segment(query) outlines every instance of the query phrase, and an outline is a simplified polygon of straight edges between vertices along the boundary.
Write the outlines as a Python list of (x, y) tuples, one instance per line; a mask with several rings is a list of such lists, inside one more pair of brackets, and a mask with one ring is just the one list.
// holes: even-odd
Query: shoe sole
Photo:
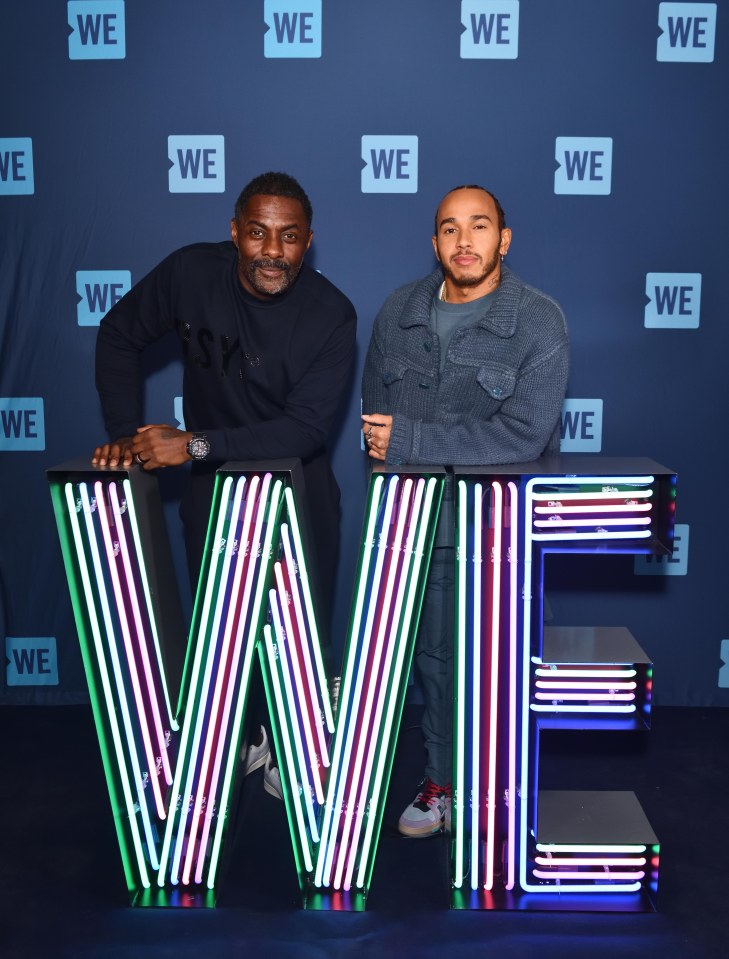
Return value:
[(415, 829), (411, 830), (398, 825), (398, 832), (405, 838), (411, 838), (415, 839), (420, 838), (428, 838), (439, 835), (446, 831), (445, 826), (442, 824), (435, 829), (419, 830)]

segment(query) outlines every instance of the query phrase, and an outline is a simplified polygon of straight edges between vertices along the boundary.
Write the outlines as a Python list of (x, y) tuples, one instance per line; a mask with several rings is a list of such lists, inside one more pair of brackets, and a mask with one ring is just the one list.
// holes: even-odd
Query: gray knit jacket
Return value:
[(362, 391), (363, 413), (393, 415), (392, 433), (386, 459), (388, 464), (490, 465), (526, 462), (559, 450), (559, 420), (567, 384), (569, 359), (566, 323), (559, 304), (541, 292), (524, 284), (512, 271), (502, 267), (502, 279), (489, 310), (475, 326), (457, 330), (450, 341), (444, 371), (440, 372), (440, 343), (430, 324), (431, 301), (443, 280), (441, 271), (397, 289), (387, 300), (376, 318), (364, 369)]

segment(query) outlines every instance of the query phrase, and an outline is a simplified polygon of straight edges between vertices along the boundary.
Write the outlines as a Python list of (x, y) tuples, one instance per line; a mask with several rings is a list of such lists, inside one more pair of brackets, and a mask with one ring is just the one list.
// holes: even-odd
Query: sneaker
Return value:
[(244, 777), (258, 769), (266, 762), (270, 756), (270, 747), (265, 728), (260, 725), (259, 743), (245, 744), (241, 752), (241, 758), (244, 764)]
[(444, 831), (450, 831), (451, 823), (451, 788), (450, 784), (443, 786), (437, 785), (427, 778), (423, 781), (421, 790), (413, 801), (405, 810), (399, 819), (398, 828), (402, 835), (411, 838), (424, 838)]
[(263, 780), (264, 790), (270, 795), (279, 800), (283, 800), (283, 792), (280, 774), (278, 767), (274, 764), (269, 752), (263, 774)]

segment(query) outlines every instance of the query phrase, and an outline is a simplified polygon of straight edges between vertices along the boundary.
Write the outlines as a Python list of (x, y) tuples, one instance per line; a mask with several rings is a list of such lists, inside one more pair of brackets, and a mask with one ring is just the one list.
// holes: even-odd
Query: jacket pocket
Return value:
[(479, 369), (476, 378), (478, 383), (486, 392), (489, 396), (498, 401), (502, 402), (514, 394), (516, 382), (516, 374), (514, 370), (498, 364), (486, 364)]

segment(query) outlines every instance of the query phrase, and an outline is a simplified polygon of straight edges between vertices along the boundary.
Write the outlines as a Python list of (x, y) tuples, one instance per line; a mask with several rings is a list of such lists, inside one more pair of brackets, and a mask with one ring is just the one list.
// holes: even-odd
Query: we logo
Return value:
[(126, 54), (125, 35), (125, 7), (124, 0), (69, 0), (67, 7), (68, 24), (70, 29), (68, 38), (69, 56), (70, 60), (109, 59), (124, 59)]
[(612, 151), (613, 138), (601, 137), (556, 137), (555, 158), (558, 164), (554, 179), (554, 194), (591, 195), (609, 195), (611, 191)]
[(19, 137), (21, 138), (0, 138), (0, 195), (32, 195), (34, 191), (33, 151), (31, 138)]
[(361, 156), (363, 163), (361, 178), (361, 193), (416, 193), (418, 186), (418, 136), (386, 136), (364, 135), (361, 141)]
[(322, 54), (322, 0), (264, 0), (264, 19), (266, 26), (264, 42), (264, 57), (269, 58), (320, 58)]
[(659, 6), (659, 15), (658, 24), (661, 31), (657, 43), (656, 61), (704, 63), (713, 62), (714, 58), (717, 7), (717, 3), (685, 2), (661, 2)]
[(645, 291), (648, 300), (644, 314), (644, 324), (646, 328), (685, 329), (698, 329), (700, 324), (700, 311), (702, 275), (697, 273), (647, 273)]
[(216, 193), (225, 191), (225, 168), (224, 135), (169, 135), (168, 140), (168, 158), (170, 162), (169, 177), (169, 193)]
[(519, 21), (519, 0), (461, 0), (461, 22), (463, 29), (461, 34), (460, 51), (461, 58), (507, 59), (516, 59), (518, 55)]
[(100, 270), (98, 271), (76, 271), (77, 321), (79, 326), (97, 326), (109, 309), (131, 289), (131, 272), (124, 270)]
[[(306, 562), (308, 548), (297, 502), (301, 464), (290, 461), (266, 464), (228, 464), (218, 471), (177, 714), (171, 709), (165, 650), (179, 629), (179, 618), (165, 598), (171, 560), (152, 512), (154, 479), (139, 470), (94, 470), (77, 463), (50, 470), (51, 489), (129, 889), (138, 904), (212, 904), (235, 792), (249, 680), (256, 656), (261, 664), (302, 896), (308, 908), (362, 908), (370, 884), (445, 476), (442, 468), (408, 467), (401, 473), (377, 466), (371, 477), (336, 717), (331, 710)], [(593, 890), (603, 896), (646, 893), (655, 873), (644, 870), (648, 845), (658, 848), (649, 826), (623, 835), (623, 818), (592, 800), (591, 812), (619, 826), (594, 844), (599, 866), (582, 871), (579, 884), (564, 887), (563, 857), (579, 870), (580, 825), (559, 820), (559, 840), (535, 840), (539, 727), (631, 724), (648, 709), (646, 659), (626, 636), (580, 630), (543, 642), (539, 605), (543, 590), (543, 553), (665, 551), (670, 547), (668, 514), (675, 476), (643, 459), (654, 473), (600, 474), (580, 472), (538, 474), (519, 468), (456, 468), (456, 596), (454, 681), (457, 685), (453, 815), (453, 903), (460, 908), (485, 908), (483, 897), (510, 891), (508, 908), (519, 908), (518, 893), (567, 896)], [(539, 828), (549, 820), (548, 797)]]

